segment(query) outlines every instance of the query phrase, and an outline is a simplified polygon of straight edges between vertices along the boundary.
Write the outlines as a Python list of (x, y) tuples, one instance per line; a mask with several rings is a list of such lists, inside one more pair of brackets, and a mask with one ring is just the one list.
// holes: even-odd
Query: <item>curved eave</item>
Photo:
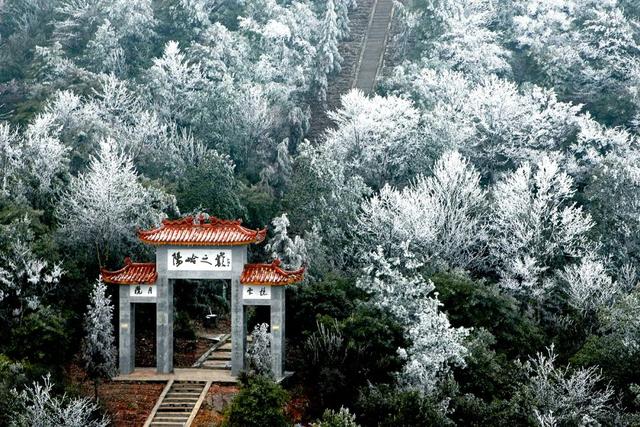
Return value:
[[(270, 264), (246, 264), (240, 278), (240, 283), (244, 285), (269, 286), (287, 286), (304, 281), (304, 275), (305, 267), (290, 272), (279, 267), (280, 264), (279, 259)], [(263, 280), (261, 276), (265, 278)]]
[(157, 272), (155, 263), (134, 263), (128, 258), (126, 258), (124, 267), (118, 270), (111, 271), (101, 268), (101, 278), (103, 282), (111, 284), (125, 285), (148, 284), (153, 284), (157, 282), (158, 273)]

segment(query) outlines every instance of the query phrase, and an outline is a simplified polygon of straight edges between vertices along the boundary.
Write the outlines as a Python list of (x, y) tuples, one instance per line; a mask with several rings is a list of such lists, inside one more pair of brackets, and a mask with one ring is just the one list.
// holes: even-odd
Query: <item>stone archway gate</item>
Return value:
[(188, 217), (178, 220), (164, 220), (159, 228), (137, 232), (142, 242), (156, 246), (156, 263), (135, 263), (127, 258), (122, 269), (114, 271), (102, 270), (101, 275), (105, 282), (121, 285), (119, 289), (119, 370), (122, 375), (131, 374), (135, 368), (135, 312), (133, 304), (142, 303), (152, 303), (156, 305), (156, 348), (157, 373), (173, 373), (173, 288), (175, 279), (222, 279), (231, 281), (231, 327), (232, 349), (231, 362), (232, 374), (237, 376), (245, 367), (246, 337), (247, 333), (245, 307), (253, 305), (270, 305), (270, 320), (272, 369), (275, 378), (280, 379), (284, 376), (285, 326), (285, 286), (303, 280), (304, 269), (289, 271), (282, 269), (278, 260), (268, 264), (247, 264), (247, 245), (263, 242), (266, 236), (266, 229), (252, 230), (241, 225), (241, 221), (222, 220), (217, 218)]

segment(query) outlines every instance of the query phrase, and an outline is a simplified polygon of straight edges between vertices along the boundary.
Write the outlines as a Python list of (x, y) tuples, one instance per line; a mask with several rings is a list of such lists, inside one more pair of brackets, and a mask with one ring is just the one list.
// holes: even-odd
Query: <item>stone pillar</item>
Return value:
[(130, 300), (129, 290), (129, 286), (120, 284), (119, 289), (119, 370), (120, 374), (124, 375), (132, 373), (135, 368), (135, 314), (134, 307)]
[(270, 321), (271, 341), (271, 347), (272, 371), (275, 379), (280, 381), (284, 376), (285, 340), (285, 287), (281, 286), (272, 286), (271, 291)]
[(156, 349), (157, 373), (173, 373), (173, 280), (167, 278), (166, 274), (160, 275), (159, 271), (157, 282), (156, 324), (156, 338), (157, 342)]
[(243, 290), (240, 281), (240, 276), (243, 270), (247, 260), (247, 256), (246, 247), (238, 247), (234, 249), (232, 261), (231, 298), (231, 332), (232, 352), (231, 357), (232, 375), (238, 376), (245, 368), (246, 337), (247, 333), (245, 308), (243, 304)]
[(242, 286), (239, 277), (234, 277), (231, 281), (231, 312), (232, 316), (231, 321), (231, 330), (232, 352), (231, 357), (232, 371), (232, 375), (237, 376), (244, 370), (244, 359), (246, 347), (246, 321), (245, 308), (242, 299)]

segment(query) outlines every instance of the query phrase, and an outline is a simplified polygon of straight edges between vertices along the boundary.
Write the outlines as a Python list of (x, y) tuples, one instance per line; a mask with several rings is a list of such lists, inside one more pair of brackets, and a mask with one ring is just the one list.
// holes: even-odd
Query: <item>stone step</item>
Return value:
[(176, 402), (172, 402), (170, 403), (162, 404), (160, 408), (162, 409), (163, 408), (169, 411), (186, 411), (190, 412), (191, 408), (194, 406), (194, 402), (186, 403)]
[(185, 398), (190, 397), (194, 397), (198, 398), (199, 397), (201, 393), (197, 392), (171, 392), (171, 391), (164, 397), (168, 398), (175, 397), (180, 397)]
[(225, 369), (230, 368), (231, 364), (228, 360), (208, 360), (203, 363), (202, 367), (207, 368), (212, 368)]
[(168, 398), (170, 399), (165, 399), (163, 402), (167, 404), (195, 404), (196, 401), (197, 403), (198, 398)]
[(230, 352), (222, 352), (220, 353), (213, 353), (206, 359), (209, 360), (231, 360), (231, 357)]
[(190, 413), (186, 413), (182, 416), (156, 416), (154, 419), (155, 422), (185, 422), (188, 420)]
[(202, 390), (202, 386), (182, 386), (178, 387), (171, 387), (170, 392), (176, 391), (183, 392), (197, 392)]

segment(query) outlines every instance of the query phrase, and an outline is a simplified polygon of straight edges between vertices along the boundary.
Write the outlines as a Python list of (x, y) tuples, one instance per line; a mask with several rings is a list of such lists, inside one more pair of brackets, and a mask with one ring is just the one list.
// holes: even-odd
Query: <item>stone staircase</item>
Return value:
[(223, 342), (207, 355), (205, 359), (199, 367), (205, 369), (220, 369), (231, 370), (231, 343), (228, 337), (227, 340)]
[(218, 341), (194, 363), (193, 368), (221, 370), (231, 370), (231, 351), (232, 347), (229, 333), (219, 337)]
[(164, 390), (145, 424), (145, 427), (150, 426), (181, 427), (190, 426), (195, 418), (205, 396), (211, 385), (211, 381), (176, 381), (170, 380)]
[(353, 87), (360, 89), (368, 95), (374, 90), (376, 81), (382, 65), (393, 17), (393, 0), (376, 0), (370, 19), (366, 36), (358, 63)]

